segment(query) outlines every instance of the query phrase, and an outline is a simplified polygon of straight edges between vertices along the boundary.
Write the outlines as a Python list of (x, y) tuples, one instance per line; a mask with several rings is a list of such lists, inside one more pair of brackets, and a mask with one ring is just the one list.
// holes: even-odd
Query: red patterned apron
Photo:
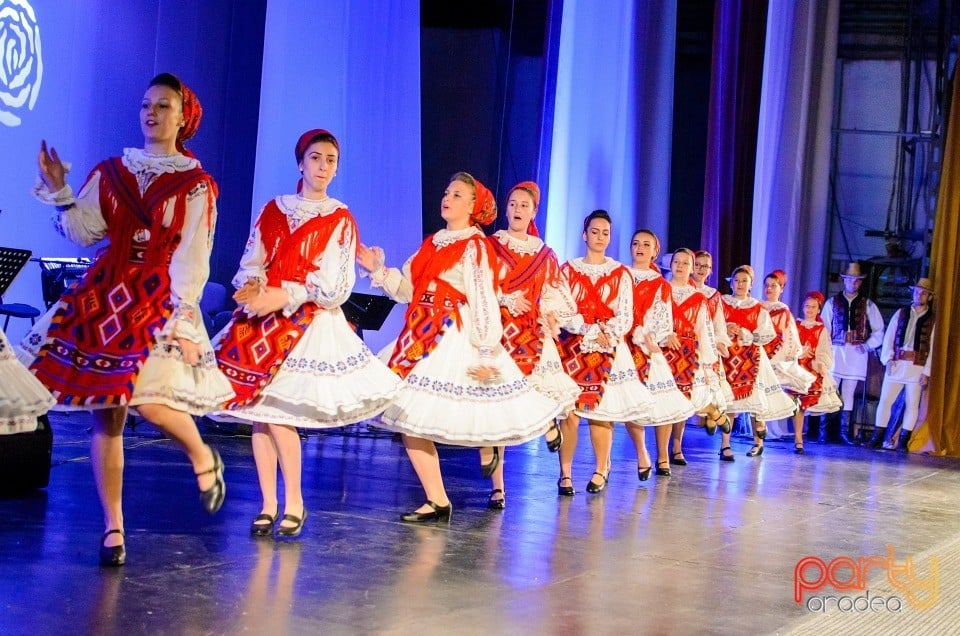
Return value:
[[(671, 291), (670, 285), (662, 276), (638, 282), (634, 278), (633, 291), (633, 322), (631, 331), (643, 325), (647, 311), (652, 307), (658, 294), (663, 302), (669, 302)], [(650, 365), (649, 357), (643, 351), (639, 345), (634, 344), (632, 337), (628, 337), (627, 342), (641, 382), (646, 382), (649, 375)]]
[[(552, 250), (544, 245), (536, 254), (517, 254), (493, 236), (487, 239), (494, 255), (506, 269), (506, 275), (498, 278), (497, 282), (503, 294), (509, 294), (519, 290), (532, 305), (530, 310), (519, 316), (514, 316), (506, 307), (500, 307), (501, 320), (503, 325), (503, 346), (524, 374), (529, 376), (540, 359), (543, 348), (544, 329), (539, 322), (540, 311), (539, 304), (543, 287), (552, 271), (555, 275), (558, 268), (556, 256)], [(495, 267), (496, 271), (503, 267)]]
[[(304, 302), (289, 318), (280, 309), (263, 317), (249, 316), (239, 307), (235, 310), (223, 337), (217, 343), (217, 357), (219, 367), (229, 380), (236, 395), (224, 407), (230, 409), (251, 404), (275, 376), (320, 309), (314, 302)], [(345, 219), (354, 224), (348, 210), (341, 208), (328, 215), (313, 217), (291, 233), (287, 216), (280, 210), (275, 201), (271, 201), (265, 208), (257, 223), (266, 252), (265, 261), (268, 286), (280, 287), (284, 280), (305, 284), (307, 275), (314, 270), (314, 263), (326, 248), (340, 222)], [(342, 244), (346, 239), (346, 225), (337, 240)]]
[(680, 304), (673, 303), (674, 331), (681, 344), (680, 350), (664, 349), (664, 353), (678, 387), (689, 400), (691, 396), (695, 375), (700, 367), (699, 358), (697, 353), (698, 347), (696, 332), (696, 320), (701, 307), (705, 306), (708, 301), (701, 293), (695, 292)]
[[(37, 357), (29, 368), (63, 406), (126, 405), (132, 395), (138, 375), (154, 341), (153, 333), (163, 328), (172, 313), (169, 267), (173, 254), (180, 242), (188, 195), (201, 182), (213, 190), (206, 218), (211, 222), (216, 186), (211, 177), (198, 166), (190, 170), (160, 174), (141, 196), (135, 176), (124, 166), (120, 158), (111, 158), (99, 164), (90, 175), (100, 172), (99, 200), (110, 244), (99, 251), (94, 263), (75, 286), (64, 293)], [(173, 199), (173, 216), (169, 228), (162, 225), (165, 208)]]
[[(574, 408), (583, 412), (595, 410), (601, 401), (612, 367), (614, 354), (605, 352), (582, 352), (582, 336), (562, 331), (558, 347), (567, 374), (580, 386), (581, 392)], [(600, 290), (608, 283), (612, 289), (611, 299), (616, 299), (621, 278), (627, 268), (619, 267), (594, 282), (585, 274), (579, 272), (567, 263), (561, 268), (568, 278), (572, 290), (576, 293), (575, 300), (580, 314), (587, 325), (610, 320), (614, 315), (614, 311), (602, 296)]]
[(789, 327), (789, 322), (793, 319), (789, 309), (785, 306), (780, 306), (775, 309), (769, 311), (776, 335), (775, 338), (763, 346), (768, 358), (772, 359), (781, 348), (784, 342), (784, 333)]
[[(760, 347), (756, 344), (745, 345), (740, 342), (739, 337), (734, 337), (731, 344), (728, 348), (728, 356), (723, 359), (727, 379), (736, 400), (744, 399), (752, 393), (759, 373), (760, 355)], [(724, 308), (727, 321), (734, 323), (752, 332), (756, 330), (761, 309), (761, 305), (757, 303), (748, 308), (739, 308), (728, 304)]]
[(807, 346), (814, 354), (809, 357), (799, 359), (800, 366), (813, 374), (815, 378), (807, 393), (799, 396), (800, 407), (801, 411), (808, 409), (819, 402), (823, 389), (823, 376), (813, 368), (813, 363), (816, 359), (816, 352), (822, 331), (826, 328), (821, 321), (810, 327), (806, 327), (801, 320), (797, 320), (797, 327), (800, 338), (801, 347)]

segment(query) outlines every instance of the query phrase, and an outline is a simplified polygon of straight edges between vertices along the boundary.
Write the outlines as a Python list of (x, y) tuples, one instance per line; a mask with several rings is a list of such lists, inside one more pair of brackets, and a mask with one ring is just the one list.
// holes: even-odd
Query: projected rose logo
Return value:
[(24, 108), (32, 110), (38, 97), (42, 76), (42, 62), (40, 34), (34, 11), (27, 0), (0, 0), (0, 124), (12, 127), (20, 125), (21, 121), (18, 111), (22, 112)]

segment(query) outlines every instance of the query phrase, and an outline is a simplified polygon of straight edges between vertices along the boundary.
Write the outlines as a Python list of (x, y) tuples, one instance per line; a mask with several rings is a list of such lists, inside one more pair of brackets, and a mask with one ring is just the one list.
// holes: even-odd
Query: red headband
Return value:
[(821, 292), (817, 291), (809, 291), (804, 298), (805, 302), (808, 299), (814, 299), (819, 305), (822, 309), (825, 303), (825, 296)]
[(298, 165), (301, 162), (307, 150), (317, 137), (322, 136), (329, 136), (328, 141), (333, 144), (339, 155), (340, 151), (339, 143), (334, 135), (327, 130), (318, 128), (309, 130), (302, 134), (297, 141), (295, 148), (295, 158)]
[[(508, 194), (508, 200), (515, 190), (521, 190), (527, 193), (531, 196), (535, 208), (539, 207), (541, 195), (538, 185), (532, 181), (524, 181), (515, 185)], [(527, 231), (528, 235), (539, 237), (537, 227), (531, 218)]]
[(475, 199), (472, 213), (470, 219), (473, 224), (485, 226), (489, 225), (496, 219), (497, 213), (495, 198), (491, 191), (487, 188), (478, 180), (474, 178)]
[(194, 155), (184, 148), (184, 142), (190, 139), (197, 133), (202, 116), (202, 107), (195, 93), (185, 84), (181, 80), (180, 84), (181, 88), (182, 109), (184, 121), (184, 125), (179, 129), (176, 139), (176, 144), (177, 150), (184, 154), (192, 157)]
[(765, 278), (774, 278), (780, 284), (781, 288), (785, 288), (787, 280), (786, 273), (780, 269), (776, 269), (768, 274)]

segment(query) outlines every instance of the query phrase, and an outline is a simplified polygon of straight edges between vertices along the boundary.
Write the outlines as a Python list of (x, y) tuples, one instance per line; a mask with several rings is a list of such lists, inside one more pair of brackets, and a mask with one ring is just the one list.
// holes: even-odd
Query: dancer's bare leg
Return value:
[[(450, 502), (444, 487), (440, 469), (439, 458), (435, 445), (432, 441), (403, 434), (403, 442), (411, 462), (424, 490), (428, 500), (441, 507), (448, 506)], [(432, 512), (433, 508), (425, 504), (415, 511), (425, 513)]]
[[(93, 411), (94, 423), (91, 441), (91, 459), (96, 487), (103, 511), (105, 530), (124, 529), (124, 522), (122, 508), (122, 496), (124, 457), (122, 436), (127, 413), (126, 406), (107, 409), (100, 409)], [(121, 545), (124, 541), (123, 535), (113, 533), (104, 538), (104, 545), (112, 547)]]

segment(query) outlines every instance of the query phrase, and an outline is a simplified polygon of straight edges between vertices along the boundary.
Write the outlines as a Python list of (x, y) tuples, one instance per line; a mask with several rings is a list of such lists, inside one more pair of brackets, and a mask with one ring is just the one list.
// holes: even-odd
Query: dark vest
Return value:
[[(924, 366), (929, 355), (934, 322), (934, 316), (932, 308), (928, 307), (927, 312), (916, 320), (912, 349), (914, 353), (913, 365)], [(898, 323), (895, 336), (894, 347), (894, 359), (898, 359), (903, 343), (912, 308), (908, 306), (899, 310), (898, 317)]]
[[(870, 337), (867, 311), (868, 299), (864, 296), (859, 294), (850, 302), (849, 311), (846, 296), (841, 292), (833, 298), (833, 313), (831, 327), (832, 331), (831, 335), (832, 343), (836, 345), (851, 344), (863, 344)], [(853, 340), (848, 343), (845, 336), (848, 331), (853, 332)]]

